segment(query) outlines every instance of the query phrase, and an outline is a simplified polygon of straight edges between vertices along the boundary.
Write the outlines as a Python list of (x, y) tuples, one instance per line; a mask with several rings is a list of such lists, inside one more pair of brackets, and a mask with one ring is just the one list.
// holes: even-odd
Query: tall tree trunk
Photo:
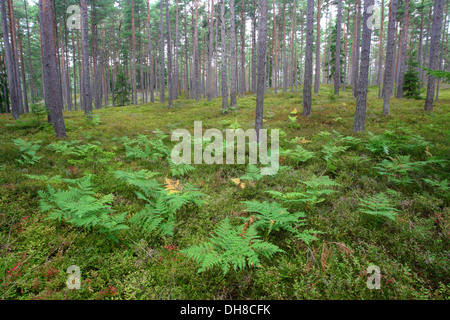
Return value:
[(398, 0), (391, 0), (390, 5), (389, 16), (388, 33), (387, 31), (386, 57), (383, 88), (383, 93), (382, 95), (384, 100), (383, 107), (383, 113), (385, 117), (389, 115), (390, 100), (392, 93), (393, 78), (394, 66), (395, 44), (396, 20)]
[(179, 34), (178, 29), (179, 9), (178, 4), (178, 0), (176, 0), (176, 10), (175, 31), (175, 51), (174, 49), (175, 55), (175, 60), (174, 81), (174, 97), (172, 97), (176, 100), (178, 99), (179, 89), (180, 88), (179, 81), (179, 66), (178, 45), (178, 38)]
[(312, 113), (312, 70), (313, 42), (314, 15), (314, 0), (307, 0), (306, 35), (305, 60), (305, 70), (303, 92), (303, 116), (308, 116)]
[(165, 102), (165, 68), (164, 47), (164, 36), (163, 19), (163, 15), (164, 5), (163, 0), (161, 0), (160, 3), (160, 80), (160, 89), (159, 87), (160, 93), (160, 101), (163, 105)]
[[(18, 34), (18, 46), (20, 58), (20, 62), (22, 74), (22, 78), (24, 97), (24, 106), (25, 110), (23, 110), (27, 113), (29, 113), (29, 103), (28, 98), (27, 87), (25, 71), (25, 67), (23, 54), (22, 43), (20, 36)], [(19, 23), (18, 26), (19, 28)]]
[(62, 109), (62, 98), (60, 85), (61, 85), (57, 66), (56, 43), (55, 25), (53, 7), (53, 0), (39, 0), (39, 11), (41, 27), (41, 42), (43, 62), (43, 70), (45, 93), (48, 97), (45, 99), (51, 115), (52, 123), (54, 127), (56, 135), (59, 138), (66, 137), (66, 131)]
[(152, 43), (151, 30), (150, 15), (149, 0), (147, 0), (147, 20), (148, 36), (148, 40), (149, 70), (149, 74), (150, 72), (149, 78), (150, 96), (150, 100), (153, 104), (154, 100), (154, 72), (153, 61), (152, 46), (151, 41)]
[(396, 97), (398, 98), (402, 98), (403, 96), (403, 90), (404, 76), (406, 69), (407, 42), (408, 37), (409, 17), (409, 0), (405, 0), (404, 22), (403, 23), (403, 34), (401, 46), (402, 46), (401, 53), (399, 71), (397, 86), (397, 93)]
[(293, 92), (293, 88), (297, 85), (297, 66), (298, 68), (297, 61), (297, 9), (297, 0), (294, 0), (293, 13), (293, 18), (292, 39), (292, 56), (291, 56), (293, 72), (293, 83), (291, 80), (291, 92)]
[(341, 66), (340, 62), (341, 50), (341, 32), (342, 10), (342, 0), (338, 0), (337, 26), (336, 44), (335, 59), (335, 70), (334, 89), (334, 93), (335, 95), (339, 95), (340, 86), (341, 82)]
[(195, 0), (195, 14), (194, 35), (193, 47), (194, 51), (194, 68), (193, 72), (194, 78), (194, 92), (195, 100), (199, 100), (200, 96), (200, 89), (199, 64), (198, 43), (198, 0)]
[(9, 93), (11, 102), (11, 107), (12, 115), (14, 119), (20, 119), (19, 100), (17, 89), (17, 75), (15, 71), (15, 66), (13, 60), (9, 36), (9, 31), (7, 19), (6, 6), (5, 0), (0, 0), (1, 14), (4, 45), (6, 63), (9, 89)]
[(131, 77), (132, 85), (132, 97), (133, 104), (137, 105), (137, 94), (136, 73), (136, 42), (135, 37), (136, 39), (135, 32), (135, 9), (134, 0), (131, 0), (131, 15), (132, 41), (131, 45), (132, 63), (132, 73)]
[(275, 0), (273, 0), (273, 57), (274, 61), (273, 68), (273, 81), (274, 93), (277, 94), (278, 87), (277, 78), (277, 59), (278, 55), (277, 48), (277, 41), (276, 20), (276, 7)]
[(227, 75), (227, 70), (226, 47), (226, 41), (225, 18), (225, 11), (224, 0), (222, 0), (221, 5), (221, 48), (222, 70), (222, 112), (224, 113), (228, 113), (228, 96)]
[[(428, 68), (432, 70), (438, 70), (439, 58), (438, 56), (439, 52), (439, 47), (443, 18), (444, 4), (445, 0), (434, 0), (434, 8), (432, 29), (430, 47), (429, 61)], [(433, 102), (435, 94), (435, 77), (429, 74), (428, 79), (427, 88), (427, 92), (425, 104), (425, 111), (433, 111)]]
[(257, 64), (257, 54), (256, 33), (257, 24), (256, 9), (256, 2), (257, 1), (253, 0), (253, 4), (255, 8), (253, 12), (252, 23), (252, 30), (251, 34), (252, 40), (252, 59), (251, 80), (251, 86), (253, 94), (256, 94), (257, 84)]
[(317, 22), (316, 41), (316, 47), (315, 68), (315, 73), (314, 94), (318, 94), (320, 87), (320, 47), (321, 37), (320, 39), (321, 33), (320, 23), (321, 15), (321, 0), (318, 0), (317, 13), (316, 24)]
[(22, 88), (20, 75), (19, 64), (18, 52), (17, 39), (15, 23), (14, 9), (12, 0), (8, 0), (8, 11), (10, 27), (11, 37), (11, 43), (13, 64), (15, 68), (16, 77), (16, 81), (17, 86), (15, 89), (17, 92), (18, 97), (19, 113), (22, 114), (24, 113), (23, 101), (22, 92)]
[(347, 11), (347, 20), (344, 37), (344, 53), (345, 55), (344, 60), (344, 64), (343, 73), (344, 71), (343, 78), (343, 91), (347, 90), (346, 89), (347, 77), (347, 61), (349, 60), (348, 57), (347, 51), (348, 43), (349, 25), (350, 21), (350, 8), (348, 8)]
[(263, 127), (263, 112), (264, 102), (265, 84), (266, 62), (267, 40), (267, 22), (268, 4), (268, 0), (259, 0), (259, 11), (260, 15), (259, 19), (258, 40), (258, 68), (257, 75), (258, 79), (257, 86), (256, 109), (255, 127), (256, 133), (257, 142), (260, 142), (260, 131)]
[(372, 30), (368, 26), (368, 20), (371, 13), (368, 12), (368, 8), (374, 4), (374, 0), (365, 0), (364, 3), (363, 26), (362, 44), (361, 57), (361, 67), (358, 88), (357, 102), (355, 115), (353, 128), (354, 132), (364, 132), (366, 113), (367, 97), (369, 76), (370, 54), (371, 38)]
[(169, 108), (172, 108), (172, 101), (174, 96), (174, 92), (172, 62), (172, 42), (171, 38), (170, 21), (169, 7), (168, 2), (170, 0), (166, 0), (166, 16), (167, 30), (166, 32), (168, 45), (167, 43), (168, 59), (168, 85), (169, 97), (168, 95)]
[(242, 96), (244, 95), (246, 91), (245, 80), (245, 21), (245, 9), (244, 5), (245, 1), (243, 0), (242, 0), (241, 7), (241, 30), (240, 34), (241, 40), (241, 69), (240, 84), (239, 95)]
[(377, 81), (379, 89), (378, 96), (378, 98), (381, 98), (382, 78), (382, 74), (383, 50), (382, 51), (383, 45), (383, 35), (384, 15), (384, 0), (382, 0), (381, 11), (380, 32), (379, 52), (378, 71), (378, 81)]
[(287, 61), (287, 57), (286, 53), (287, 51), (286, 44), (286, 17), (286, 0), (283, 0), (283, 92), (287, 92), (288, 80), (288, 74), (287, 67), (288, 65), (286, 59)]
[(352, 80), (353, 89), (353, 93), (354, 97), (357, 97), (358, 91), (358, 82), (359, 70), (360, 48), (360, 43), (361, 25), (360, 27), (361, 21), (360, 23), (361, 17), (361, 0), (356, 0), (356, 7), (357, 7), (355, 19), (355, 24), (356, 38), (354, 39), (355, 43), (355, 53), (352, 70), (353, 82)]
[(89, 31), (88, 20), (88, 15), (87, 0), (80, 0), (81, 6), (81, 11), (82, 21), (81, 25), (82, 35), (82, 43), (83, 65), (83, 95), (84, 109), (85, 115), (90, 117), (92, 113), (92, 98), (90, 81), (89, 60), (89, 36), (88, 29)]
[(209, 29), (208, 36), (209, 34), (208, 53), (208, 64), (207, 69), (208, 67), (207, 76), (208, 80), (207, 81), (207, 97), (208, 101), (211, 101), (213, 92), (213, 83), (212, 78), (213, 80), (212, 69), (212, 59), (213, 37), (213, 32), (214, 10), (214, 0), (211, 0), (210, 5), (210, 14)]
[(237, 104), (236, 98), (237, 94), (236, 89), (236, 74), (237, 76), (236, 67), (236, 47), (235, 24), (235, 19), (234, 0), (230, 0), (230, 57), (230, 65), (231, 69), (230, 80), (230, 107), (235, 107)]
[(32, 60), (31, 47), (30, 32), (28, 16), (27, 4), (27, 0), (24, 0), (26, 24), (27, 30), (27, 39), (29, 62), (30, 81), (31, 93), (31, 102), (34, 103), (35, 93), (33, 75), (33, 69)]

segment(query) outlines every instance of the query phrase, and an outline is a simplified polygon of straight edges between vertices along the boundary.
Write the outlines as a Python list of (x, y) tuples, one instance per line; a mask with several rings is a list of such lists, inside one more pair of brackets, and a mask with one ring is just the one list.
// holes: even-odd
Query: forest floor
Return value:
[[(21, 121), (15, 123), (9, 115), (0, 115), (0, 299), (450, 299), (450, 208), (449, 204), (450, 116), (450, 88), (443, 88), (431, 114), (424, 112), (424, 100), (392, 99), (390, 117), (382, 116), (382, 100), (377, 98), (378, 87), (370, 87), (365, 134), (353, 135), (352, 128), (356, 102), (349, 89), (338, 96), (332, 95), (332, 86), (322, 85), (319, 96), (313, 96), (312, 116), (303, 118), (301, 91), (265, 95), (265, 129), (280, 129), (281, 169), (276, 175), (262, 177), (245, 165), (196, 165), (177, 168), (169, 163), (167, 152), (175, 143), (170, 141), (170, 133), (177, 128), (193, 130), (194, 121), (203, 121), (203, 129), (253, 128), (256, 97), (250, 94), (238, 99), (238, 107), (222, 116), (220, 98), (209, 101), (176, 100), (171, 110), (159, 103), (94, 110), (95, 117), (88, 121), (82, 112), (65, 112), (68, 139), (58, 143), (51, 128), (35, 121), (33, 115), (23, 115)], [(274, 202), (291, 213), (304, 212), (294, 229), (272, 228), (273, 221), (257, 230), (260, 239), (282, 249), (269, 258), (259, 255), (259, 261), (235, 270), (232, 264), (225, 274), (226, 260), (210, 262), (211, 268), (198, 272), (206, 258), (191, 259), (188, 248), (213, 241), (212, 237), (226, 218), (232, 226), (243, 226), (242, 235), (256, 218), (247, 208), (248, 202), (268, 204), (263, 201)], [(69, 275), (66, 271), (71, 264), (79, 267), (81, 284), (80, 290), (70, 290), (66, 284)], [(368, 266), (377, 266), (381, 272), (380, 290), (368, 290), (367, 281), (372, 274)], [(152, 214), (160, 213), (160, 225), (133, 218), (151, 207)], [(177, 203), (172, 215), (164, 216), (163, 212), (170, 203)], [(93, 219), (106, 213), (109, 226), (98, 227), (104, 222)], [(308, 241), (306, 230), (311, 230), (316, 240)], [(93, 223), (91, 228), (82, 227), (83, 223)], [(230, 256), (230, 262), (242, 259)]]

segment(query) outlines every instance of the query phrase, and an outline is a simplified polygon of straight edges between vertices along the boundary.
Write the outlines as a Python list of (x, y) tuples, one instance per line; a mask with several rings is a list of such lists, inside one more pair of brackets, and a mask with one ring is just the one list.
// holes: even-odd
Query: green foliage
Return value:
[(64, 221), (77, 227), (83, 227), (89, 230), (95, 227), (100, 227), (99, 232), (109, 234), (107, 235), (115, 240), (114, 233), (120, 230), (129, 228), (124, 224), (126, 213), (114, 215), (111, 206), (113, 198), (112, 194), (105, 195), (98, 198), (93, 190), (93, 185), (91, 181), (91, 174), (79, 179), (63, 179), (69, 186), (67, 190), (61, 189), (58, 190), (49, 185), (47, 192), (39, 190), (40, 202), (40, 208), (42, 212), (49, 213), (46, 219), (51, 220)]
[(408, 51), (408, 58), (406, 62), (407, 70), (404, 76), (404, 81), (403, 86), (404, 94), (405, 98), (420, 99), (421, 89), (421, 83), (418, 70), (417, 69), (418, 65), (417, 60), (417, 55), (416, 51)]
[(169, 161), (169, 166), (173, 177), (182, 177), (186, 175), (188, 173), (195, 171), (195, 167), (191, 166), (193, 165), (183, 163), (177, 164), (175, 164), (170, 158)]
[(315, 153), (311, 151), (305, 150), (302, 146), (297, 144), (295, 148), (296, 149), (289, 149), (281, 150), (280, 152), (280, 156), (293, 160), (296, 164), (303, 163), (313, 158), (314, 158)]
[(390, 205), (390, 201), (388, 197), (385, 193), (378, 193), (365, 199), (360, 199), (361, 205), (360, 212), (371, 215), (376, 216), (380, 216), (385, 217), (394, 221), (399, 211)]
[(264, 177), (265, 176), (261, 175), (260, 170), (257, 166), (250, 164), (249, 164), (244, 175), (240, 177), (240, 180), (257, 181), (258, 181)]
[(114, 90), (114, 97), (115, 103), (119, 106), (124, 106), (130, 102), (131, 86), (128, 82), (127, 76), (125, 74), (123, 70), (120, 70), (117, 76), (117, 77)]
[(86, 115), (86, 119), (89, 124), (93, 126), (97, 126), (101, 123), (100, 116), (96, 114), (89, 114), (91, 115)]
[(306, 223), (304, 219), (307, 216), (302, 212), (289, 213), (288, 210), (278, 203), (276, 202), (271, 202), (245, 201), (246, 211), (250, 213), (257, 213), (257, 216), (252, 216), (248, 219), (243, 217), (241, 219), (249, 222), (257, 229), (264, 231), (269, 234), (273, 231), (285, 230), (290, 232), (307, 243), (317, 239), (311, 234), (315, 233), (319, 233), (319, 231), (309, 230), (304, 230), (300, 231), (299, 227), (304, 226)]
[(335, 154), (341, 153), (345, 151), (350, 147), (346, 146), (337, 146), (332, 142), (330, 142), (322, 147), (323, 158), (327, 163), (327, 165), (330, 170), (334, 170), (338, 168), (335, 164), (336, 160), (335, 156), (337, 155)]
[(43, 156), (36, 156), (37, 152), (41, 147), (40, 143), (42, 143), (42, 141), (41, 140), (37, 141), (28, 141), (28, 142), (23, 139), (19, 138), (20, 139), (14, 139), (12, 140), (15, 145), (19, 147), (20, 157), (22, 158), (16, 160), (19, 164), (24, 165), (33, 165), (39, 162), (42, 157)]
[(101, 147), (99, 142), (87, 143), (89, 144), (75, 146), (71, 151), (78, 159), (69, 159), (68, 162), (75, 165), (92, 165), (95, 172), (99, 167), (103, 167), (107, 163), (112, 160), (115, 156), (115, 152), (106, 151)]
[(285, 203), (294, 205), (302, 203), (306, 203), (312, 205), (322, 202), (325, 200), (324, 196), (329, 195), (335, 192), (331, 187), (336, 187), (340, 185), (334, 181), (327, 176), (320, 176), (318, 177), (314, 175), (310, 180), (306, 181), (301, 181), (305, 186), (301, 188), (294, 192), (290, 192), (284, 193), (277, 191), (269, 190), (271, 191), (265, 191), (270, 194), (275, 198), (280, 200)]
[(168, 147), (164, 144), (163, 140), (166, 136), (161, 131), (157, 131), (156, 137), (152, 139), (149, 139), (148, 136), (139, 134), (136, 139), (130, 139), (127, 137), (123, 137), (122, 140), (125, 146), (126, 152), (126, 156), (131, 159), (150, 160), (154, 161), (165, 158), (169, 157), (171, 152)]
[[(160, 185), (156, 179), (152, 178), (159, 174), (145, 170), (136, 172), (124, 171), (118, 171), (114, 172), (116, 178), (124, 181), (128, 184), (138, 187), (141, 191), (134, 191), (139, 199), (143, 200), (147, 203), (144, 208), (130, 219), (130, 222), (138, 227), (142, 233), (147, 234), (155, 231), (163, 235), (172, 236), (176, 222), (176, 218), (175, 214), (184, 206), (191, 204), (198, 206), (202, 204), (201, 198), (205, 195), (189, 184), (185, 184), (180, 190), (174, 190), (168, 187), (165, 189)], [(165, 182), (173, 183), (172, 179)]]
[(217, 267), (219, 267), (225, 275), (232, 267), (234, 270), (261, 265), (260, 256), (269, 258), (278, 252), (282, 252), (282, 250), (273, 244), (261, 240), (255, 228), (251, 226), (247, 228), (243, 225), (233, 227), (226, 217), (216, 229), (210, 240), (200, 245), (192, 246), (181, 251), (184, 255), (195, 260), (200, 264), (199, 273)]

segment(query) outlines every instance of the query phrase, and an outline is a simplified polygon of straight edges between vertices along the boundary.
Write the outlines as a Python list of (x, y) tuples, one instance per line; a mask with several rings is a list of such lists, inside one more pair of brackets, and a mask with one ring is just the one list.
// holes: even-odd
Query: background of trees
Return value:
[[(46, 30), (54, 29), (57, 72), (62, 110), (84, 110), (87, 115), (93, 110), (108, 106), (118, 106), (129, 99), (117, 87), (127, 88), (124, 81), (131, 87), (129, 101), (135, 104), (153, 102), (155, 94), (163, 104), (178, 99), (210, 99), (222, 96), (222, 108), (224, 112), (237, 104), (236, 97), (257, 92), (259, 63), (264, 62), (264, 93), (268, 90), (300, 93), (298, 88), (307, 82), (303, 92), (306, 116), (314, 111), (308, 103), (309, 82), (314, 77), (314, 94), (319, 94), (322, 89), (319, 84), (335, 84), (336, 65), (341, 81), (334, 90), (335, 95), (351, 86), (356, 99), (362, 66), (363, 38), (363, 17), (365, 0), (341, 1), (342, 9), (338, 10), (339, 0), (276, 0), (268, 1), (266, 50), (264, 59), (258, 56), (262, 1), (221, 0), (80, 0), (49, 0), (53, 10), (53, 19), (45, 24)], [(448, 18), (449, 0), (375, 0), (375, 29), (371, 31), (367, 86), (378, 85), (380, 98), (384, 98), (384, 114), (389, 115), (389, 98), (394, 95), (398, 98), (426, 96), (426, 110), (432, 110), (432, 101), (439, 98), (439, 88), (444, 81), (431, 76), (420, 66), (439, 71), (449, 71)], [(30, 112), (33, 104), (46, 101), (45, 90), (44, 58), (40, 35), (44, 25), (39, 19), (38, 1), (18, 0), (0, 0), (2, 19), (0, 59), (0, 112), (11, 112), (16, 120), (23, 113)], [(84, 2), (87, 9), (80, 30), (67, 28), (67, 20), (73, 13), (66, 10), (71, 5), (83, 6)], [(307, 21), (307, 3), (313, 7), (312, 19)], [(119, 91), (122, 95), (119, 100), (116, 95)], [(428, 86), (428, 95), (423, 94)]]

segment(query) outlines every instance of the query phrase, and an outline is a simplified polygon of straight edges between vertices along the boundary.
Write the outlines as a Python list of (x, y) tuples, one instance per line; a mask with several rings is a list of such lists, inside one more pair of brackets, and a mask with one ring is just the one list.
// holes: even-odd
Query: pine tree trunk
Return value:
[(277, 59), (278, 55), (277, 48), (277, 42), (276, 21), (276, 7), (275, 0), (273, 0), (273, 57), (274, 61), (273, 68), (273, 81), (274, 93), (277, 94), (278, 87), (277, 78)]
[(405, 0), (404, 22), (403, 23), (403, 32), (401, 48), (401, 53), (399, 71), (397, 86), (397, 93), (396, 97), (398, 98), (402, 98), (403, 96), (403, 90), (404, 76), (406, 69), (407, 42), (408, 37), (409, 17), (409, 0)]
[(240, 60), (241, 66), (240, 86), (239, 95), (243, 97), (246, 91), (245, 80), (245, 21), (245, 10), (244, 5), (245, 1), (242, 0), (241, 11), (241, 31), (240, 35), (241, 39), (241, 62)]
[(210, 14), (209, 31), (208, 58), (208, 68), (207, 75), (208, 79), (207, 84), (207, 97), (208, 101), (211, 101), (213, 93), (213, 83), (212, 78), (213, 80), (212, 67), (212, 59), (213, 53), (212, 55), (213, 41), (213, 32), (214, 10), (214, 0), (211, 0), (210, 5)]
[[(253, 94), (256, 94), (257, 84), (257, 55), (256, 34), (257, 22), (256, 12), (256, 8), (253, 13), (252, 22), (252, 30), (251, 34), (252, 40), (252, 65), (251, 74), (251, 86)], [(256, 7), (256, 2), (253, 0), (253, 3)]]
[(199, 100), (200, 96), (200, 88), (199, 65), (198, 44), (198, 0), (195, 0), (195, 14), (194, 35), (193, 43), (194, 55), (194, 64), (193, 68), (194, 68), (193, 72), (194, 78), (194, 94), (195, 100)]
[(320, 87), (320, 49), (321, 37), (320, 39), (321, 33), (320, 23), (321, 15), (321, 0), (318, 0), (317, 13), (316, 24), (317, 22), (316, 41), (316, 46), (315, 67), (315, 74), (314, 93), (317, 95), (319, 91)]
[(360, 43), (361, 25), (360, 27), (361, 21), (360, 23), (361, 17), (361, 0), (357, 0), (356, 7), (357, 5), (355, 25), (356, 37), (354, 40), (355, 42), (355, 53), (352, 70), (353, 82), (352, 80), (353, 89), (353, 93), (354, 97), (357, 97), (358, 91), (358, 82), (359, 70), (360, 48)]
[(266, 65), (267, 39), (267, 24), (268, 4), (268, 0), (259, 0), (259, 11), (260, 15), (258, 29), (258, 55), (257, 88), (256, 107), (256, 111), (255, 126), (257, 142), (260, 142), (260, 131), (263, 127), (263, 110), (264, 104), (265, 82)]
[(26, 21), (28, 46), (29, 66), (30, 77), (31, 95), (31, 102), (34, 103), (35, 93), (33, 75), (33, 69), (31, 51), (31, 47), (30, 32), (28, 16), (27, 4), (27, 0), (24, 0), (25, 15)]
[(172, 44), (171, 37), (170, 22), (170, 18), (168, 2), (170, 0), (166, 0), (166, 14), (167, 32), (166, 30), (167, 38), (168, 62), (168, 90), (169, 94), (168, 96), (169, 108), (172, 108), (172, 102), (174, 95), (173, 75), (172, 64)]
[(57, 65), (56, 42), (55, 25), (53, 7), (53, 0), (39, 0), (39, 11), (41, 27), (41, 41), (43, 64), (43, 73), (46, 98), (46, 103), (51, 115), (52, 123), (54, 127), (56, 135), (59, 138), (66, 137), (66, 131), (62, 109), (62, 98), (60, 84), (61, 86)]
[(89, 62), (89, 38), (88, 27), (89, 29), (88, 21), (88, 17), (87, 0), (80, 0), (81, 6), (82, 24), (81, 22), (82, 36), (82, 43), (83, 65), (83, 91), (84, 109), (85, 115), (90, 117), (92, 113), (92, 99), (90, 79)]
[(226, 47), (226, 40), (225, 17), (225, 11), (224, 0), (222, 0), (221, 5), (221, 48), (222, 70), (222, 113), (228, 113), (228, 96), (227, 75), (227, 70)]
[(160, 92), (160, 101), (163, 105), (165, 102), (165, 68), (164, 47), (164, 36), (163, 19), (163, 15), (164, 5), (163, 0), (161, 0), (160, 3), (160, 69), (159, 78), (160, 84), (159, 88)]
[(369, 18), (368, 7), (374, 4), (374, 0), (365, 0), (364, 3), (363, 26), (362, 44), (361, 57), (361, 66), (358, 88), (357, 102), (355, 115), (353, 128), (354, 132), (364, 132), (366, 114), (367, 96), (369, 81), (370, 52), (372, 30), (368, 27), (367, 23)]
[(148, 40), (149, 70), (149, 74), (150, 72), (149, 78), (150, 96), (150, 100), (153, 104), (154, 100), (154, 72), (153, 61), (152, 46), (151, 41), (152, 43), (151, 33), (150, 12), (149, 4), (149, 0), (147, 0), (147, 20), (148, 36)]
[(230, 0), (230, 57), (230, 65), (231, 69), (230, 80), (230, 107), (235, 107), (237, 104), (236, 98), (237, 94), (236, 89), (236, 47), (235, 24), (235, 19), (234, 0)]
[(382, 70), (383, 54), (382, 56), (383, 50), (382, 51), (383, 45), (383, 35), (384, 15), (384, 0), (382, 0), (381, 11), (380, 33), (379, 53), (378, 70), (378, 81), (377, 81), (379, 89), (378, 96), (378, 98), (381, 98), (382, 80)]
[(335, 95), (339, 95), (340, 86), (341, 82), (341, 68), (340, 64), (341, 48), (341, 32), (342, 10), (342, 0), (338, 0), (337, 26), (336, 44), (335, 61), (335, 70), (334, 89), (334, 93)]
[[(442, 26), (443, 18), (444, 4), (445, 0), (434, 0), (434, 9), (432, 29), (430, 45), (430, 49), (429, 60), (428, 68), (432, 70), (437, 70), (439, 62), (439, 46)], [(425, 104), (425, 111), (433, 111), (433, 102), (435, 94), (435, 77), (429, 74), (427, 85), (427, 92)]]
[(17, 75), (15, 72), (15, 67), (13, 63), (10, 41), (10, 37), (7, 19), (6, 6), (5, 0), (0, 0), (1, 14), (4, 45), (5, 57), (7, 69), (8, 82), (9, 88), (9, 92), (11, 103), (11, 109), (12, 115), (14, 119), (20, 119), (19, 104), (19, 98), (16, 90), (17, 86)]
[(312, 62), (313, 51), (313, 47), (314, 9), (314, 0), (307, 0), (306, 35), (305, 60), (305, 70), (303, 92), (303, 116), (308, 116), (312, 113), (312, 68), (313, 60)]
[(384, 100), (383, 107), (383, 112), (384, 116), (389, 116), (389, 108), (390, 100), (392, 93), (392, 89), (393, 81), (392, 81), (394, 69), (395, 42), (395, 38), (396, 26), (395, 27), (396, 20), (398, 0), (391, 0), (389, 14), (389, 20), (387, 36), (385, 70), (384, 74), (383, 93), (382, 95)]

